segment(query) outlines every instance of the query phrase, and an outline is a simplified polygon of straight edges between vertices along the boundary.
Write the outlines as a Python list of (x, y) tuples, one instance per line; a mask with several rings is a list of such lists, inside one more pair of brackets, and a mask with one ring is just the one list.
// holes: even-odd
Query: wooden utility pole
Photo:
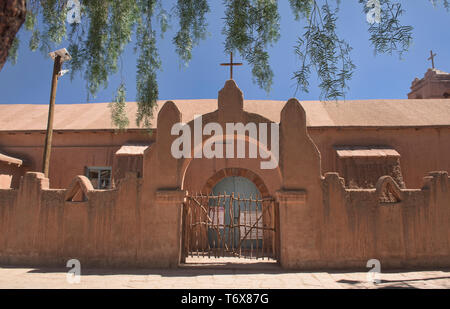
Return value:
[(58, 80), (62, 65), (62, 57), (58, 55), (55, 57), (53, 70), (51, 90), (50, 99), (47, 128), (45, 142), (43, 160), (43, 166), (42, 171), (45, 175), (47, 179), (49, 175), (50, 160), (52, 143), (53, 127), (54, 109)]

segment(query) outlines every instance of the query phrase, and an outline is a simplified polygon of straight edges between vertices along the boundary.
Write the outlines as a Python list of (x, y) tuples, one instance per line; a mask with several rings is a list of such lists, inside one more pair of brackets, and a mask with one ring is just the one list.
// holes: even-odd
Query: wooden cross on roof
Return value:
[(242, 63), (234, 63), (233, 60), (233, 54), (231, 51), (230, 58), (230, 63), (222, 63), (221, 66), (230, 66), (230, 78), (232, 81), (233, 77), (233, 66), (241, 66), (244, 64)]
[(430, 58), (427, 59), (432, 61), (432, 68), (435, 69), (435, 64), (434, 59), (436, 55), (437, 57), (437, 54), (433, 54), (433, 52), (431, 49), (430, 54), (431, 55)]

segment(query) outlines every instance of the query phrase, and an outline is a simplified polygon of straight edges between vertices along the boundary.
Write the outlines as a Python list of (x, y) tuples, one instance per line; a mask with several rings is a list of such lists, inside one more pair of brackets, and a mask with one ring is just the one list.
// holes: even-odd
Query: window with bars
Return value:
[(86, 167), (86, 175), (90, 180), (92, 184), (95, 189), (103, 190), (110, 189), (111, 187), (111, 182), (112, 168), (110, 167)]

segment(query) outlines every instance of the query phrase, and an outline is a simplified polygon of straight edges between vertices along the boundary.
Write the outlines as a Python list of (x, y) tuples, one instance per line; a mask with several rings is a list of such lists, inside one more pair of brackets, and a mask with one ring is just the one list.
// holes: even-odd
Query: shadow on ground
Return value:
[[(358, 272), (363, 273), (368, 271), (365, 268), (349, 270), (313, 270), (309, 271), (287, 270), (282, 269), (278, 263), (274, 262), (235, 263), (215, 261), (214, 263), (193, 263), (181, 264), (178, 268), (168, 269), (107, 269), (82, 267), (82, 272), (83, 276), (100, 276), (123, 275), (134, 275), (138, 276), (159, 275), (163, 277), (190, 277), (201, 276), (219, 275), (275, 274), (304, 273), (306, 274), (313, 273), (346, 274), (353, 272)], [(10, 269), (29, 268), (28, 273), (67, 273), (70, 268), (64, 267), (43, 267), (21, 266), (6, 266), (0, 265), (0, 268)], [(381, 280), (380, 284), (394, 284), (388, 288), (409, 288), (407, 287), (394, 287), (398, 283), (402, 283), (418, 281), (424, 281), (446, 279), (450, 279), (450, 276), (434, 277), (418, 279), (392, 280)], [(389, 270), (383, 271), (384, 274), (407, 273), (425, 271), (439, 271), (450, 272), (450, 269), (439, 269)], [(340, 280), (336, 282), (350, 285), (357, 285), (363, 282), (355, 280)]]

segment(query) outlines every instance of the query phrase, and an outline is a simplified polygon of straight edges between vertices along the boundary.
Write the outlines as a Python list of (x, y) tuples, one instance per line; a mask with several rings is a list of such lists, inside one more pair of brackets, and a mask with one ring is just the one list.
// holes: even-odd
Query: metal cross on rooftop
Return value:
[(435, 64), (434, 59), (436, 55), (437, 57), (437, 54), (433, 54), (433, 52), (431, 49), (430, 54), (431, 55), (430, 58), (427, 59), (432, 61), (432, 68), (435, 69)]
[(233, 54), (231, 51), (230, 58), (230, 63), (222, 63), (221, 66), (230, 66), (230, 79), (233, 79), (233, 66), (241, 66), (244, 64), (242, 63), (234, 63), (233, 60)]

